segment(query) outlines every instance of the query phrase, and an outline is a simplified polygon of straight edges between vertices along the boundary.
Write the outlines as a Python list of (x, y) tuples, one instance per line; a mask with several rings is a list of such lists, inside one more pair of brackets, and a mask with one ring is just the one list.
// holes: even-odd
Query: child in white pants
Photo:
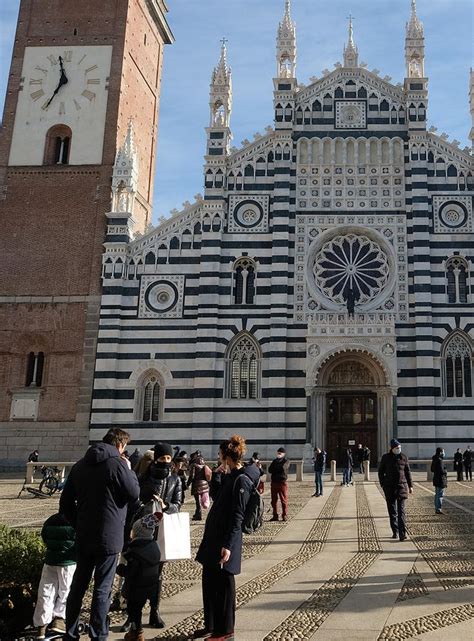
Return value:
[(47, 519), (42, 528), (41, 534), (46, 546), (46, 555), (38, 590), (38, 596), (33, 618), (33, 623), (37, 630), (36, 639), (45, 639), (47, 629), (52, 632), (65, 633), (65, 615), (66, 603), (70, 587), (76, 566), (75, 555), (75, 531), (61, 514), (55, 514)]

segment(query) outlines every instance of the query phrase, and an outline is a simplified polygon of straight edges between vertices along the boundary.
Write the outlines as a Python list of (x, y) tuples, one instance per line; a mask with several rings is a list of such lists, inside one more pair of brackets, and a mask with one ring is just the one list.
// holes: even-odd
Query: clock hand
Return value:
[(44, 104), (42, 108), (45, 110), (48, 108), (54, 98), (57, 94), (61, 88), (63, 86), (68, 83), (68, 79), (64, 71), (62, 63), (62, 59), (63, 58), (59, 57), (61, 68), (61, 74), (60, 79), (58, 85), (55, 90), (50, 99)]

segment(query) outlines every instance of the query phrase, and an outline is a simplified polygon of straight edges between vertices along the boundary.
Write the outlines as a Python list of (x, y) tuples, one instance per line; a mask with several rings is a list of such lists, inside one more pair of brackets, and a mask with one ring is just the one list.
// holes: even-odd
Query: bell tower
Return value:
[[(0, 139), (0, 209), (3, 222), (0, 273), (0, 429), (1, 459), (9, 459), (10, 463), (23, 462), (29, 450), (39, 448), (41, 457), (71, 460), (82, 454), (87, 444), (101, 288), (101, 264), (108, 214), (119, 206), (133, 207), (133, 233), (143, 232), (151, 220), (154, 168), (164, 46), (174, 41), (166, 17), (168, 9), (164, 0), (82, 0), (21, 0)], [(118, 158), (126, 164), (117, 166)]]

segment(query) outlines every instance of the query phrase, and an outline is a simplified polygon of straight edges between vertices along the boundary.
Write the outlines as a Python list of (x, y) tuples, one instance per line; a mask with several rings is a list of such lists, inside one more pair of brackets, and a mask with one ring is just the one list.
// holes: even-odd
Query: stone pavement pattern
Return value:
[[(408, 504), (409, 540), (402, 543), (391, 539), (385, 503), (376, 483), (358, 481), (348, 489), (327, 481), (325, 497), (311, 498), (312, 483), (290, 483), (290, 517), (287, 523), (268, 522), (254, 535), (244, 537), (243, 573), (237, 579), (237, 609), (236, 641), (342, 640), (389, 641), (416, 639), (429, 641), (474, 640), (474, 483), (450, 481), (443, 515), (434, 515), (432, 486), (419, 478)], [(169, 627), (161, 631), (145, 630), (145, 638), (167, 641), (188, 639), (191, 632), (202, 624), (202, 609), (199, 565), (191, 560), (167, 564), (161, 612)], [(0, 483), (0, 520), (19, 527), (37, 527), (57, 508), (57, 499), (16, 498), (20, 484)], [(113, 613), (112, 640), (124, 638), (117, 631), (125, 616), (121, 613)], [(192, 538), (194, 551), (202, 536), (203, 524), (192, 524)], [(188, 500), (184, 508), (192, 512), (194, 503)]]

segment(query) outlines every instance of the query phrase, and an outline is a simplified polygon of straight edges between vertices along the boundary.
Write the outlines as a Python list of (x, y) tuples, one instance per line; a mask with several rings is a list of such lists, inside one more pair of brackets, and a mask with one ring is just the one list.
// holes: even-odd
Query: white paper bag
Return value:
[(161, 561), (167, 561), (191, 558), (190, 526), (189, 519), (189, 512), (171, 514), (163, 513), (163, 517), (158, 528), (158, 538), (157, 540), (161, 554)]

